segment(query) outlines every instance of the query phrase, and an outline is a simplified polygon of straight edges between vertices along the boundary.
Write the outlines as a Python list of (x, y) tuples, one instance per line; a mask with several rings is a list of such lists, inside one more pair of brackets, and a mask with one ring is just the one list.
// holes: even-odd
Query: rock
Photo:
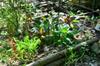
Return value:
[(100, 54), (100, 41), (97, 43), (93, 44), (91, 48), (93, 52), (97, 53), (95, 54)]
[(44, 46), (44, 51), (46, 52), (50, 51), (49, 50), (48, 46)]
[(19, 61), (15, 61), (11, 64), (14, 66), (19, 66), (20, 64), (20, 62)]
[(0, 66), (7, 66), (7, 64), (3, 63), (0, 61)]
[(95, 27), (95, 30), (100, 31), (100, 19), (99, 20), (98, 18), (97, 23)]

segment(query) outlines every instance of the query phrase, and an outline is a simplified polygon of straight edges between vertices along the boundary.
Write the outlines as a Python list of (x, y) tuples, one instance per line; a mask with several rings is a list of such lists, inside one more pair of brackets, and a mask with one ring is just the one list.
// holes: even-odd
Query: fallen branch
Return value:
[[(43, 66), (48, 65), (48, 64), (53, 62), (59, 59), (64, 58), (67, 51), (66, 49), (65, 49), (61, 51), (53, 54), (51, 54), (45, 57), (38, 59), (40, 60), (34, 61), (31, 63), (25, 66)], [(68, 48), (68, 50), (73, 49), (77, 49), (83, 46), (86, 46), (91, 44), (92, 42), (92, 44), (98, 41), (100, 39), (98, 38), (95, 38), (91, 39), (85, 42), (83, 42), (79, 44), (72, 48)]]
[(79, 8), (85, 9), (85, 10), (93, 12), (94, 10), (90, 8), (86, 7), (82, 5), (75, 4), (72, 6), (75, 6)]
[(65, 56), (66, 50), (61, 50), (63, 51), (53, 54), (49, 55), (45, 57), (38, 59), (40, 60), (34, 61), (31, 63), (25, 66), (42, 66), (47, 65), (47, 64), (52, 62)]
[(86, 15), (91, 14), (95, 14), (96, 12), (99, 16), (100, 15), (100, 11), (98, 9), (97, 11), (87, 12)]
[(86, 7), (82, 5), (81, 5), (76, 4), (72, 5), (82, 9), (89, 11), (89, 12), (83, 14), (85, 15), (96, 14), (100, 15), (100, 10), (96, 10)]
[(94, 11), (92, 12), (88, 12), (79, 14), (80, 16), (83, 15), (87, 15), (96, 14), (100, 15), (100, 11)]
[(65, 59), (63, 58), (61, 59), (60, 59), (54, 62), (47, 65), (45, 66), (62, 66), (65, 61)]

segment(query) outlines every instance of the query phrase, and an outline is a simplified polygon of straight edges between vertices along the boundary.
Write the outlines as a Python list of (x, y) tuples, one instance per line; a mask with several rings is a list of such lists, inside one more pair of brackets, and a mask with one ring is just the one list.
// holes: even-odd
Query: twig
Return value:
[(74, 6), (87, 10), (93, 12), (94, 10), (90, 8), (86, 7), (82, 5), (75, 4), (72, 6)]

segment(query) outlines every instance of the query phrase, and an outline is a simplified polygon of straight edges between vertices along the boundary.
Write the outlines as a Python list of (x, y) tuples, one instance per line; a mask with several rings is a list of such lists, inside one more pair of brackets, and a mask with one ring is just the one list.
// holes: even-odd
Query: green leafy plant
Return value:
[(15, 8), (15, 3), (18, 3), (16, 1), (12, 0), (13, 1), (9, 0), (8, 1), (4, 1), (3, 4), (5, 5), (1, 7), (0, 12), (1, 16), (0, 14), (0, 19), (1, 17), (3, 21), (6, 22), (7, 22), (7, 31), (9, 35), (13, 36), (18, 30), (17, 31), (19, 24), (19, 22), (18, 24), (20, 14), (16, 7)]
[(0, 61), (5, 63), (9, 62), (7, 61), (12, 54), (11, 49), (7, 42), (3, 40), (0, 40)]
[[(74, 42), (71, 41), (73, 37), (74, 34), (78, 33), (78, 31), (74, 25), (73, 23), (75, 23), (79, 22), (79, 20), (73, 19), (71, 22), (71, 27), (66, 23), (62, 22), (58, 20), (60, 18), (56, 16), (58, 15), (54, 13), (50, 13), (52, 14), (48, 14), (47, 16), (39, 16), (41, 17), (35, 20), (36, 22), (35, 23), (35, 27), (38, 29), (37, 34), (39, 33), (38, 37), (39, 36), (40, 37), (44, 37), (42, 38), (44, 43), (42, 44), (71, 44)], [(70, 30), (71, 29), (73, 30)]]
[(70, 48), (67, 53), (66, 55), (65, 66), (69, 65), (67, 66), (75, 64), (77, 62), (81, 59), (82, 59), (85, 54), (85, 51), (83, 50), (80, 51), (80, 53), (76, 51), (71, 48)]
[(32, 4), (30, 4), (27, 2), (25, 1), (27, 0), (4, 0), (3, 2), (3, 6), (0, 7), (0, 19), (2, 22), (6, 22), (7, 31), (8, 35), (12, 37), (16, 35), (17, 37), (19, 33), (19, 29), (22, 29), (20, 27), (24, 26), (22, 24), (26, 22), (27, 20), (26, 16), (27, 18), (27, 13), (31, 13), (32, 11)]
[(17, 40), (17, 44), (16, 42), (17, 45), (16, 45), (19, 56), (23, 59), (25, 57), (25, 53), (26, 55), (28, 52), (29, 55), (33, 54), (37, 51), (37, 47), (38, 49), (40, 42), (41, 44), (41, 40), (37, 37), (35, 37), (31, 39), (29, 39), (29, 36), (26, 36), (23, 41)]

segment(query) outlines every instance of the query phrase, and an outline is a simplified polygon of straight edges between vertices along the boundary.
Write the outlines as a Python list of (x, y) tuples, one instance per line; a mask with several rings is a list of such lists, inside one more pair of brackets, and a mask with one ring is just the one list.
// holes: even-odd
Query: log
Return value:
[(91, 45), (96, 42), (99, 41), (100, 38), (94, 38), (92, 39), (91, 39), (87, 41), (81, 43), (77, 45), (73, 48), (75, 50), (79, 48), (84, 46), (84, 47), (88, 45)]
[(36, 61), (34, 61), (31, 63), (25, 66), (45, 66), (57, 60), (65, 57), (67, 51), (71, 49), (74, 49), (75, 50), (79, 48), (84, 46), (84, 47), (88, 45), (90, 45), (98, 41), (100, 39), (98, 38), (94, 38), (92, 39), (91, 39), (87, 41), (81, 43), (75, 46), (76, 47), (68, 48), (67, 50), (65, 49), (59, 52), (52, 54), (49, 55), (45, 57), (41, 58)]
[(25, 66), (44, 66), (52, 62), (56, 61), (56, 60), (61, 58), (65, 56), (66, 50), (62, 50), (61, 52), (56, 52), (58, 53), (48, 55), (48, 56), (38, 59), (40, 60), (34, 61), (31, 63)]
[(61, 66), (65, 64), (62, 64), (66, 61), (65, 60), (64, 58), (60, 59), (59, 59), (56, 61), (45, 66)]

